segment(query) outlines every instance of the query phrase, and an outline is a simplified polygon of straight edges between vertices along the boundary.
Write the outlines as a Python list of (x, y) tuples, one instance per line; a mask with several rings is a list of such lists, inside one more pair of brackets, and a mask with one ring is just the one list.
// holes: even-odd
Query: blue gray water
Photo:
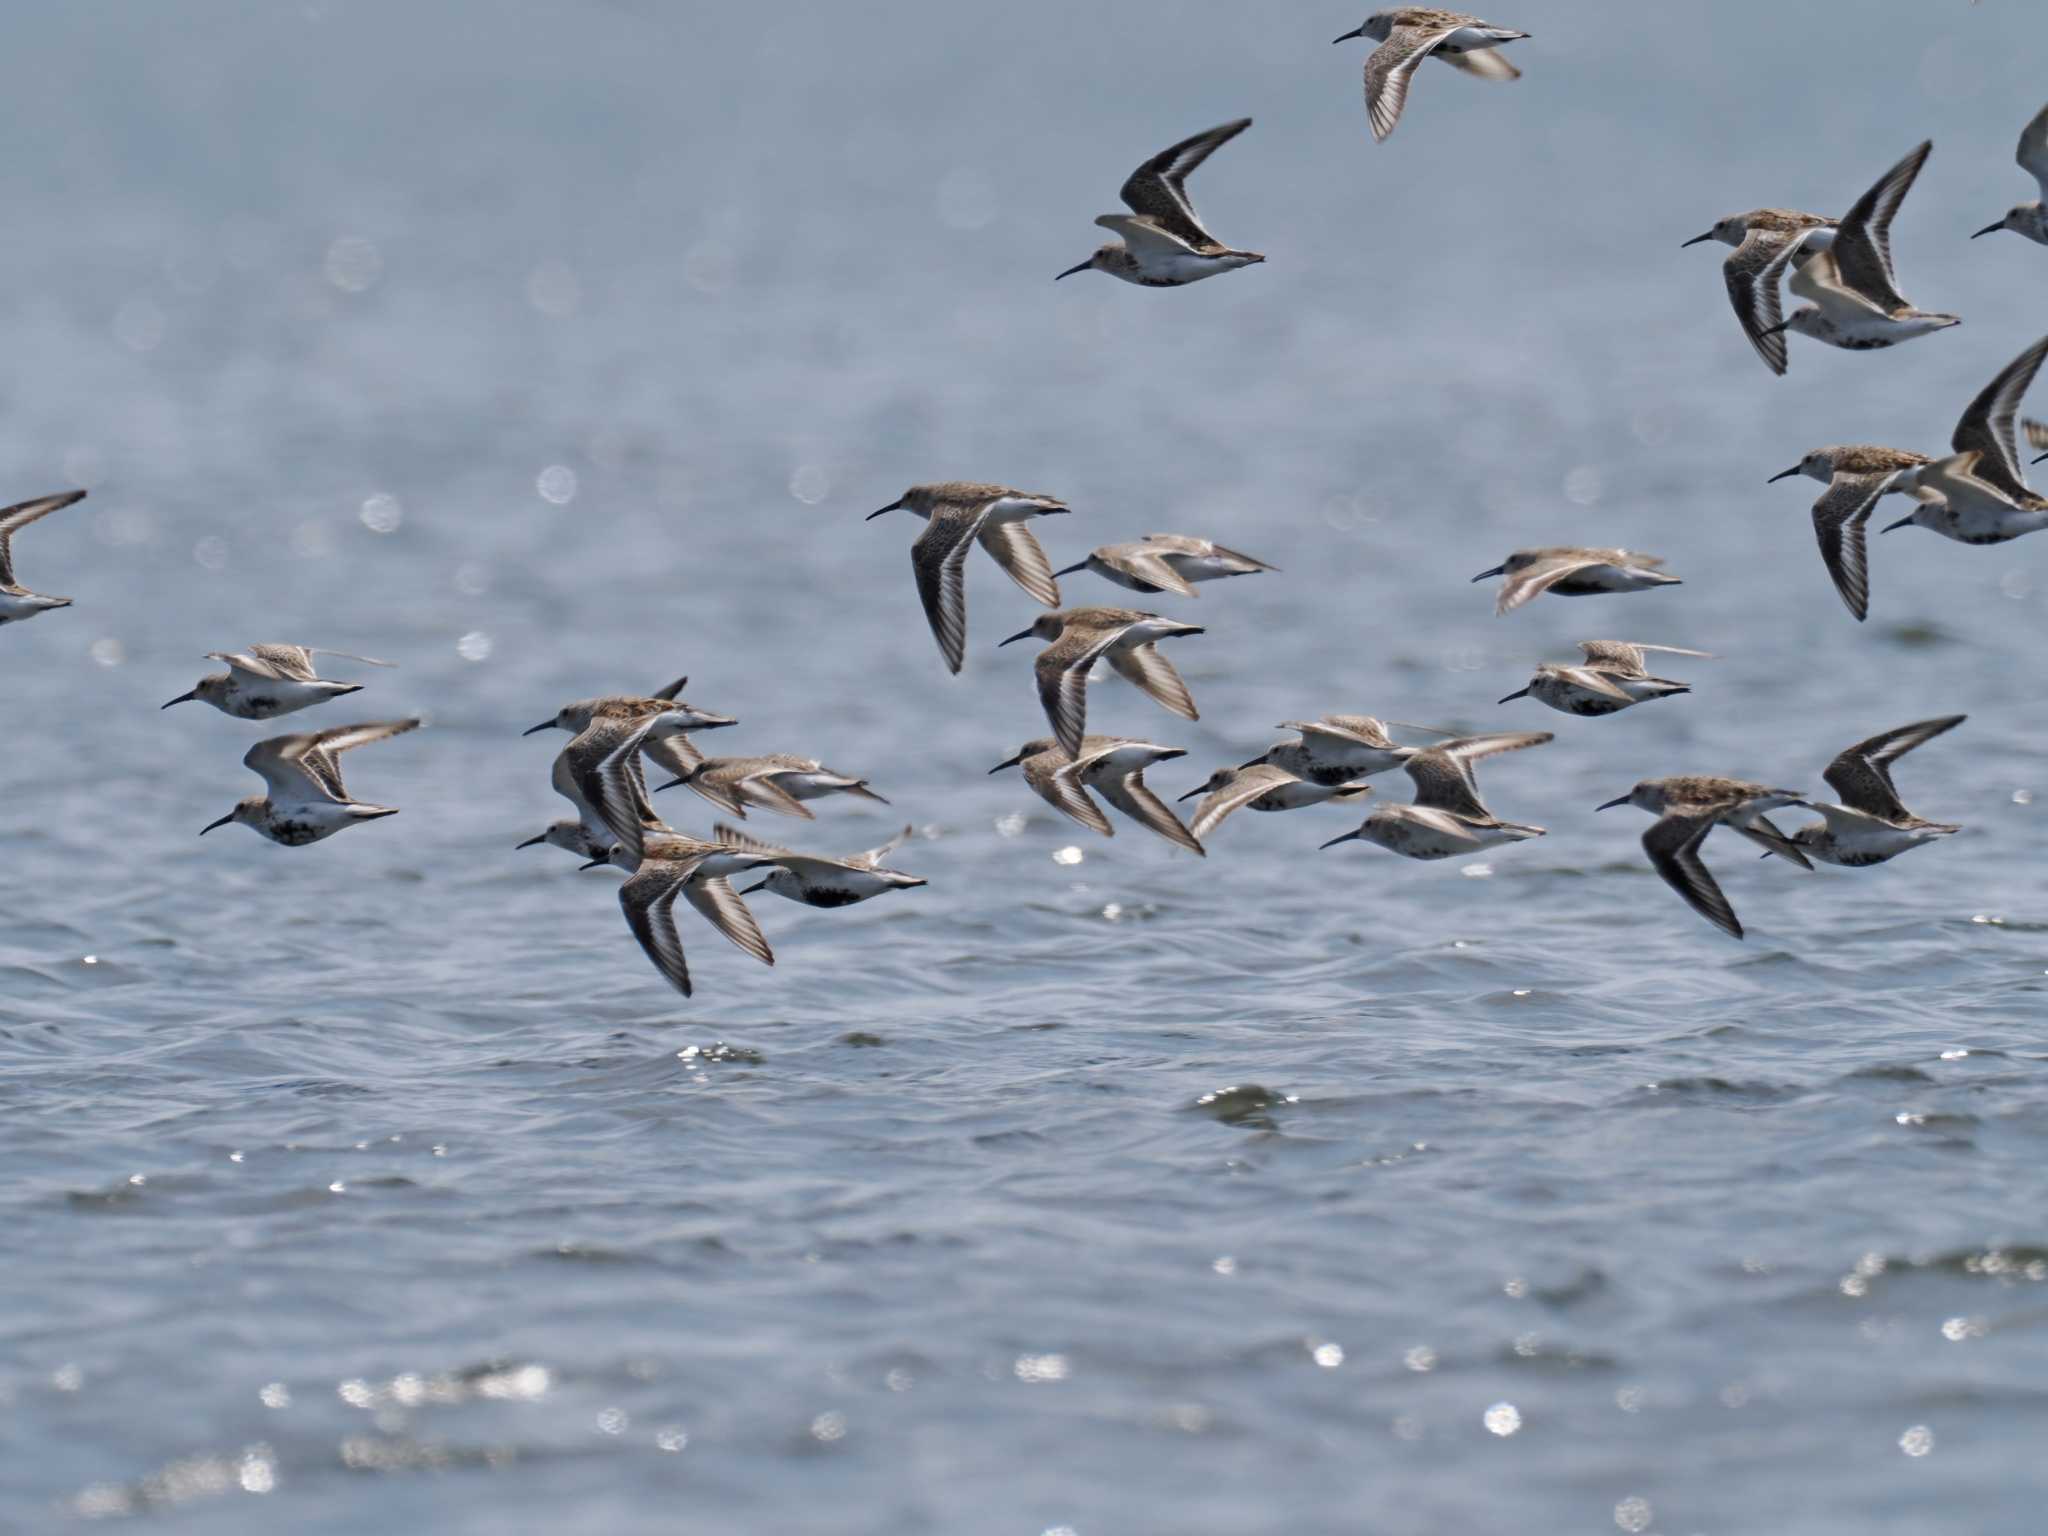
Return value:
[[(6, 24), (0, 482), (9, 498), (84, 483), (92, 498), (17, 541), (22, 576), (77, 606), (6, 632), (0, 792), (0, 1528), (37, 1532), (120, 1516), (162, 1531), (1387, 1532), (2019, 1530), (2039, 1507), (2048, 1405), (2048, 1085), (2041, 680), (2048, 539), (1970, 550), (1913, 530), (1876, 541), (1870, 624), (1844, 616), (1811, 549), (1811, 484), (1763, 481), (1824, 441), (1936, 447), (1981, 382), (2048, 325), (2048, 254), (2015, 236), (1965, 239), (2029, 190), (2009, 155), (2041, 95), (2039, 18), (2014, 3), (1828, 6), (1537, 7), (1512, 88), (1425, 68), (1394, 140), (1369, 144), (1346, 6), (477, 4), (20, 7)], [(1188, 747), (1156, 780), (1171, 794), (1268, 743), (1273, 722), (1332, 709), (1559, 737), (1481, 771), (1496, 808), (1551, 835), (1461, 866), (1314, 846), (1351, 823), (1342, 810), (1234, 818), (1199, 862), (1129, 827), (1097, 840), (986, 769), (1041, 729), (1021, 649), (995, 650), (1032, 607), (985, 562), (969, 568), (969, 670), (944, 673), (910, 590), (910, 519), (860, 520), (914, 481), (960, 475), (1056, 490), (1078, 509), (1045, 533), (1057, 563), (1154, 528), (1212, 534), (1285, 570), (1205, 589), (1179, 657), (1204, 712), (1189, 725), (1106, 683), (1090, 723)], [(765, 970), (684, 917), (698, 996), (671, 995), (629, 941), (605, 874), (515, 844), (561, 813), (532, 724), (566, 699), (688, 672), (692, 699), (743, 717), (720, 747), (811, 752), (871, 775), (896, 811), (844, 802), (761, 830), (847, 851), (915, 822), (899, 861), (931, 887), (838, 913), (760, 902), (780, 963)], [(1971, 717), (1900, 770), (1908, 803), (1969, 830), (1880, 870), (1798, 874), (1718, 836), (1707, 849), (1752, 937), (1734, 944), (1686, 911), (1643, 864), (1638, 812), (1591, 813), (1646, 774), (1707, 770), (1813, 787), (1832, 752), (1873, 730), (1951, 710)], [(1678, 242), (1758, 201), (1835, 210), (1927, 134), (1938, 149), (1895, 235), (1906, 292), (1966, 325), (1878, 356), (1794, 344), (1785, 380), (1758, 366), (1725, 307), (1718, 249)], [(388, 656), (356, 715), (424, 711), (432, 728), (351, 757), (351, 787), (404, 813), (304, 851), (199, 828), (256, 787), (238, 759), (261, 728), (163, 700), (192, 686), (205, 651), (273, 638)], [(1051, 274), (1083, 258), (1127, 168), (1177, 137), (1244, 112), (1258, 121), (1197, 177), (1204, 214), (1269, 264), (1174, 294)], [(1591, 722), (1492, 701), (1589, 634), (1701, 646), (1694, 696)], [(1619, 541), (1667, 555), (1685, 586), (1496, 617), (1469, 576), (1521, 544)]]

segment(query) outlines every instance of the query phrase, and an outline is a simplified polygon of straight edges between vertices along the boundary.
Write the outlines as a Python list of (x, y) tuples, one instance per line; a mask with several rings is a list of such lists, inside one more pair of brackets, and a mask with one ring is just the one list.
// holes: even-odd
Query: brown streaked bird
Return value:
[(1496, 613), (1504, 615), (1546, 591), (1563, 597), (1638, 591), (1681, 583), (1679, 578), (1662, 574), (1663, 558), (1616, 548), (1550, 546), (1513, 552), (1502, 565), (1483, 571), (1471, 579), (1474, 583), (1497, 577), (1505, 577), (1497, 602)]
[(201, 834), (237, 822), (284, 846), (302, 846), (317, 842), (348, 826), (397, 814), (396, 809), (355, 801), (343, 784), (339, 759), (343, 752), (415, 730), (422, 722), (417, 717), (394, 721), (365, 723), (266, 739), (255, 744), (244, 756), (243, 765), (265, 779), (267, 794), (245, 798), (227, 815), (201, 829)]
[(1234, 576), (1277, 571), (1277, 567), (1203, 538), (1168, 534), (1148, 534), (1141, 540), (1099, 547), (1084, 560), (1053, 573), (1059, 577), (1087, 569), (1120, 586), (1148, 595), (1164, 591), (1187, 597), (1199, 596), (1195, 583)]
[(70, 606), (73, 599), (39, 594), (17, 583), (12, 555), (12, 540), (15, 533), (49, 514), (71, 506), (84, 498), (87, 492), (80, 490), (37, 498), (0, 510), (0, 625), (26, 621), (44, 612)]
[(1364, 93), (1374, 140), (1385, 141), (1399, 121), (1413, 74), (1424, 59), (1433, 56), (1469, 74), (1495, 80), (1519, 79), (1520, 70), (1495, 50), (1505, 43), (1528, 38), (1528, 33), (1494, 25), (1476, 17), (1441, 9), (1407, 6), (1375, 12), (1360, 28), (1332, 40), (1334, 44), (1365, 36), (1382, 44), (1369, 55), (1364, 66)]
[(1546, 835), (1543, 827), (1505, 821), (1495, 816), (1479, 798), (1474, 770), (1477, 762), (1491, 756), (1539, 746), (1555, 740), (1552, 732), (1492, 734), (1453, 739), (1413, 754), (1402, 764), (1416, 786), (1412, 804), (1379, 804), (1357, 829), (1320, 846), (1325, 849), (1350, 840), (1364, 840), (1411, 859), (1434, 860), (1462, 856), (1498, 845)]
[(1086, 792), (1092, 788), (1133, 821), (1173, 843), (1199, 855), (1206, 854), (1201, 843), (1143, 781), (1143, 771), (1157, 763), (1186, 756), (1184, 750), (1133, 739), (1091, 735), (1084, 738), (1080, 754), (1072, 756), (1052, 738), (1038, 738), (1026, 743), (1018, 752), (989, 770), (991, 774), (1019, 766), (1028, 787), (1056, 810), (1107, 838), (1115, 833), (1106, 815)]
[(689, 771), (655, 788), (655, 793), (684, 784), (721, 809), (744, 820), (749, 805), (805, 819), (815, 819), (803, 802), (838, 792), (886, 805), (890, 802), (870, 788), (867, 780), (835, 771), (815, 759), (785, 754), (771, 754), (751, 757), (707, 758)]
[(1529, 696), (1560, 712), (1587, 718), (1609, 715), (1645, 701), (1691, 692), (1691, 685), (1651, 676), (1644, 654), (1651, 652), (1712, 660), (1711, 653), (1673, 646), (1605, 640), (1580, 641), (1584, 664), (1541, 663), (1529, 685), (1499, 700), (1503, 703)]
[(1789, 242), (1775, 254), (1757, 282), (1772, 289), (1789, 267), (1789, 288), (1794, 294), (1812, 301), (1772, 327), (1768, 335), (1792, 331), (1849, 351), (1881, 349), (1961, 323), (1957, 315), (1921, 310), (1905, 299), (1898, 289), (1889, 240), (1890, 226), (1932, 148), (1931, 140), (1920, 143), (1863, 194), (1839, 223), (1832, 241), (1818, 250), (1813, 241)]
[(1260, 253), (1235, 249), (1213, 238), (1201, 223), (1185, 190), (1186, 177), (1220, 147), (1252, 125), (1250, 117), (1226, 123), (1181, 141), (1144, 162), (1125, 182), (1119, 194), (1133, 214), (1104, 214), (1093, 221), (1122, 238), (1103, 246), (1083, 262), (1057, 275), (1057, 279), (1093, 269), (1144, 287), (1178, 287), (1264, 260)]
[(1273, 762), (1256, 761), (1234, 768), (1218, 768), (1209, 779), (1179, 797), (1183, 801), (1205, 794), (1189, 826), (1196, 838), (1207, 838), (1229, 814), (1242, 807), (1261, 812), (1287, 811), (1334, 801), (1354, 801), (1372, 794), (1370, 786), (1359, 783), (1324, 784), (1300, 776)]
[(1736, 248), (1724, 261), (1724, 279), (1732, 307), (1744, 334), (1773, 374), (1784, 375), (1788, 362), (1779, 291), (1781, 271), (1774, 260), (1790, 245), (1818, 249), (1833, 241), (1837, 220), (1789, 209), (1765, 208), (1726, 216), (1706, 232), (1682, 243), (1682, 248), (1709, 241), (1719, 241)]
[(969, 552), (977, 541), (1016, 584), (1041, 605), (1057, 608), (1060, 598), (1048, 559), (1025, 523), (1030, 518), (1068, 513), (1072, 509), (1056, 497), (977, 482), (941, 482), (910, 487), (898, 500), (867, 515), (867, 521), (901, 509), (925, 519), (928, 526), (912, 545), (911, 557), (919, 598), (949, 671), (958, 674), (964, 661), (966, 634), (964, 572)]
[(737, 719), (697, 708), (679, 697), (688, 680), (685, 675), (650, 696), (614, 695), (575, 700), (559, 709), (554, 716), (522, 732), (528, 736), (551, 729), (561, 729), (575, 736), (599, 719), (637, 723), (651, 716), (657, 717), (657, 727), (643, 742), (642, 752), (664, 770), (681, 776), (702, 761), (702, 755), (687, 738), (690, 732), (735, 725)]
[(207, 653), (207, 658), (225, 663), (229, 671), (203, 676), (192, 690), (165, 703), (163, 710), (186, 701), (202, 701), (235, 718), (262, 720), (294, 712), (315, 704), (362, 690), (363, 685), (319, 678), (313, 657), (326, 655), (386, 668), (394, 664), (328, 649), (285, 644), (258, 644), (236, 653)]
[(820, 909), (834, 909), (862, 902), (888, 892), (927, 886), (927, 880), (884, 867), (882, 862), (914, 833), (908, 824), (884, 844), (840, 859), (788, 850), (729, 826), (713, 825), (713, 838), (725, 846), (775, 859), (762, 881), (739, 892), (741, 897), (765, 890), (791, 900)]
[(779, 857), (668, 832), (648, 835), (637, 867), (619, 889), (619, 901), (629, 928), (656, 970), (686, 997), (693, 991), (682, 943), (674, 922), (673, 905), (679, 895), (733, 944), (768, 966), (774, 964), (773, 952), (749, 907), (727, 881), (732, 873), (778, 865)]
[(1810, 870), (1811, 864), (1797, 846), (1769, 821), (1767, 812), (1806, 802), (1802, 793), (1724, 777), (1687, 775), (1640, 781), (1629, 793), (1597, 806), (1598, 810), (1629, 804), (1660, 818), (1640, 839), (1655, 871), (1699, 914), (1738, 940), (1744, 937), (1743, 928), (1723, 892), (1700, 858), (1699, 847), (1713, 827), (1725, 824), (1760, 845)]
[(1800, 463), (1771, 477), (1767, 484), (1802, 474), (1825, 483), (1827, 488), (1812, 506), (1811, 515), (1818, 546), (1826, 569), (1846, 607), (1859, 622), (1868, 617), (1869, 593), (1866, 527), (1878, 499), (1885, 494), (1907, 493), (1932, 502), (1940, 499), (1934, 492), (1903, 484), (1899, 473), (1929, 464), (1927, 455), (1875, 445), (1829, 445), (1805, 455)]
[(1061, 746), (1071, 755), (1080, 755), (1085, 731), (1087, 680), (1096, 662), (1103, 661), (1169, 711), (1191, 721), (1200, 718), (1189, 692), (1174, 666), (1155, 649), (1159, 639), (1205, 633), (1204, 628), (1141, 611), (1104, 607), (1077, 607), (1042, 615), (1028, 628), (999, 642), (1001, 646), (1032, 637), (1052, 642), (1035, 659), (1034, 670), (1042, 706)]
[(1911, 813), (1903, 804), (1891, 779), (1891, 765), (1900, 757), (1962, 723), (1968, 717), (1955, 715), (1922, 721), (1889, 730), (1845, 749), (1832, 760), (1823, 777), (1843, 803), (1807, 802), (1824, 820), (1795, 829), (1791, 839), (1810, 857), (1844, 867), (1866, 867), (1885, 862), (1910, 849), (1961, 831), (1959, 825), (1934, 822)]

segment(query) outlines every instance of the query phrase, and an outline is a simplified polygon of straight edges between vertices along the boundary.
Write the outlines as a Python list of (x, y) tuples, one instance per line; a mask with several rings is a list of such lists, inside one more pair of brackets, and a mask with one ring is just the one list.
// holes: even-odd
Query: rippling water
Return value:
[[(19, 539), (22, 576), (78, 605), (6, 634), (0, 806), (0, 1154), (5, 1156), (0, 1525), (28, 1531), (117, 1516), (182, 1530), (984, 1532), (2021, 1530), (2043, 1491), (2048, 1253), (2040, 660), (2048, 540), (1971, 550), (1913, 531), (1876, 542), (1870, 624), (1845, 619), (1811, 549), (1808, 483), (1762, 484), (1813, 445), (1848, 439), (1937, 447), (1966, 399), (2047, 322), (2048, 254), (2016, 237), (1965, 239), (2025, 192), (2010, 145), (2039, 100), (2039, 26), (2024, 6), (1865, 4), (1855, 26), (1757, 3), (1531, 16), (1514, 88), (1425, 70), (1396, 139), (1369, 146), (1346, 11), (1057, 3), (1017, 7), (192, 5), (16, 16), (0, 70), (12, 108), (0, 469), (11, 497), (81, 482), (92, 498)], [(976, 557), (967, 674), (944, 674), (910, 591), (908, 519), (860, 520), (912, 481), (954, 475), (1050, 488), (1078, 509), (1046, 534), (1057, 563), (1154, 528), (1214, 534), (1285, 571), (1207, 588), (1179, 657), (1204, 712), (1189, 726), (1109, 683), (1091, 723), (1188, 746), (1155, 780), (1172, 795), (1324, 709), (1559, 736), (1481, 771), (1491, 802), (1550, 836), (1457, 865), (1316, 848), (1347, 815), (1237, 816), (1198, 862), (1131, 828), (1094, 840), (986, 768), (1040, 729), (1024, 657), (993, 649), (1031, 607)], [(687, 673), (693, 700), (743, 717), (720, 749), (814, 751), (892, 797), (760, 830), (843, 851), (916, 823), (899, 861), (931, 887), (838, 913), (760, 902), (780, 963), (767, 971), (685, 921), (698, 997), (668, 994), (623, 931), (609, 875), (512, 845), (560, 813), (531, 724), (568, 698)], [(1807, 785), (1846, 742), (1952, 709), (1972, 717), (1900, 770), (1908, 803), (1967, 831), (1883, 869), (1797, 874), (1718, 837), (1707, 849), (1752, 937), (1723, 940), (1648, 872), (1636, 813), (1590, 811), (1643, 775), (1708, 770)], [(1767, 377), (1725, 310), (1716, 249), (1677, 242), (1757, 201), (1837, 209), (1926, 133), (1939, 147), (1896, 232), (1906, 291), (1966, 326), (1876, 357), (1794, 343), (1790, 378)], [(405, 814), (307, 851), (196, 830), (254, 787), (237, 760), (261, 729), (196, 707), (158, 713), (221, 646), (295, 639), (388, 657), (359, 713), (426, 712), (433, 727), (350, 758), (352, 787)], [(1245, 111), (1259, 121), (1196, 179), (1213, 226), (1269, 264), (1173, 295), (1051, 275), (1087, 253), (1124, 170), (1174, 138)], [(1491, 702), (1588, 634), (1702, 646), (1694, 696), (1595, 722)], [(1495, 617), (1469, 575), (1521, 544), (1622, 541), (1669, 556), (1682, 588)]]

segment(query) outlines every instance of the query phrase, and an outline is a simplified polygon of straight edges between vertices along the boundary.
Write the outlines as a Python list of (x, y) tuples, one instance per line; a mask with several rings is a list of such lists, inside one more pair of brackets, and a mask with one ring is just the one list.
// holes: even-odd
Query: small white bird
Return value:
[(1960, 832), (1960, 826), (1929, 821), (1907, 811), (1892, 781), (1890, 767), (1898, 758), (1962, 723), (1968, 717), (1956, 715), (1918, 722), (1890, 730), (1843, 750), (1824, 771), (1824, 777), (1844, 803), (1807, 802), (1824, 820), (1795, 829), (1793, 840), (1810, 857), (1845, 867), (1865, 867), (1885, 862), (1912, 848)]
[(201, 835), (231, 823), (242, 823), (282, 846), (301, 846), (321, 840), (349, 825), (398, 813), (395, 809), (355, 801), (343, 784), (339, 760), (342, 752), (411, 731), (422, 723), (418, 718), (331, 728), (320, 732), (275, 737), (256, 743), (245, 755), (243, 765), (265, 779), (268, 795), (246, 797), (227, 815), (201, 829)]
[(1136, 285), (1152, 287), (1179, 287), (1265, 260), (1259, 253), (1231, 248), (1207, 233), (1185, 191), (1185, 179), (1217, 149), (1252, 125), (1250, 117), (1226, 123), (1180, 142), (1144, 162), (1124, 183), (1119, 195), (1134, 213), (1101, 215), (1093, 222), (1123, 237), (1099, 248), (1089, 259), (1057, 275), (1057, 279), (1096, 269)]
[(926, 880), (884, 867), (882, 862), (913, 834), (909, 824), (882, 845), (841, 858), (804, 854), (783, 848), (726, 825), (713, 825), (713, 839), (726, 847), (774, 859), (761, 882), (738, 891), (741, 897), (763, 890), (815, 908), (832, 909), (862, 902), (888, 892), (927, 886)]
[(2048, 355), (2048, 336), (2044, 336), (2003, 368), (1972, 401), (1959, 420), (1951, 440), (1953, 455), (1896, 473), (1889, 485), (1912, 490), (1921, 499), (1912, 513), (1883, 528), (1883, 533), (1918, 524), (1955, 541), (1971, 544), (2002, 543), (2048, 526), (2048, 502), (2027, 485), (2019, 459), (2016, 426), (2018, 406)]
[(1496, 614), (1504, 615), (1546, 591), (1563, 597), (1638, 591), (1681, 583), (1679, 578), (1662, 574), (1663, 559), (1618, 548), (1545, 547), (1515, 551), (1504, 563), (1470, 578), (1475, 583), (1497, 577), (1505, 577), (1497, 602)]
[(1861, 196), (1842, 219), (1831, 242), (1821, 249), (1811, 239), (1785, 242), (1757, 281), (1771, 288), (1790, 265), (1789, 290), (1811, 302), (1762, 334), (1766, 336), (1789, 330), (1850, 351), (1880, 349), (1961, 323), (1958, 315), (1920, 310), (1899, 293), (1889, 240), (1891, 223), (1932, 149), (1931, 140), (1922, 142)]
[(1647, 670), (1645, 652), (1712, 659), (1709, 652), (1662, 645), (1595, 640), (1579, 642), (1586, 659), (1582, 665), (1541, 663), (1528, 686), (1502, 698), (1500, 704), (1529, 696), (1561, 712), (1583, 717), (1606, 716), (1645, 701), (1691, 692), (1690, 685), (1654, 677)]
[(1332, 40), (1334, 44), (1365, 36), (1382, 44), (1368, 56), (1364, 68), (1364, 93), (1375, 141), (1385, 141), (1399, 121), (1414, 72), (1425, 57), (1435, 57), (1467, 73), (1487, 79), (1512, 80), (1520, 77), (1520, 70), (1495, 50), (1505, 43), (1528, 38), (1531, 34), (1490, 24), (1472, 16), (1441, 9), (1407, 6), (1375, 12), (1361, 27)]
[(2040, 189), (2041, 200), (2017, 204), (1999, 220), (1974, 233), (1972, 239), (2001, 230), (2011, 230), (2037, 243), (2048, 244), (2048, 207), (2044, 207), (2044, 201), (2048, 201), (2048, 106), (2044, 106), (2028, 123), (2020, 136), (2015, 158), (2020, 168), (2035, 179)]
[(85, 497), (86, 492), (81, 490), (37, 498), (0, 510), (0, 625), (25, 621), (49, 610), (70, 606), (73, 599), (48, 596), (34, 592), (16, 582), (11, 547), (13, 535), (21, 529), (53, 512), (69, 507)]
[(1410, 859), (1435, 860), (1466, 855), (1486, 848), (1546, 835), (1543, 827), (1507, 822), (1493, 815), (1480, 800), (1473, 769), (1476, 762), (1490, 756), (1543, 745), (1555, 739), (1552, 732), (1480, 735), (1451, 740), (1415, 753), (1402, 764), (1416, 786), (1412, 804), (1383, 804), (1369, 814), (1359, 828), (1320, 846), (1328, 848), (1349, 840), (1366, 840)]
[(1276, 567), (1203, 538), (1166, 534), (1149, 534), (1141, 540), (1096, 548), (1087, 559), (1053, 573), (1056, 577), (1089, 570), (1122, 587), (1149, 595), (1165, 591), (1186, 597), (1200, 596), (1194, 584), (1233, 576), (1276, 571)]
[(1230, 814), (1241, 807), (1260, 812), (1281, 812), (1334, 801), (1356, 801), (1372, 794), (1371, 786), (1361, 783), (1326, 784), (1299, 775), (1274, 762), (1256, 761), (1233, 768), (1218, 768), (1209, 779), (1179, 797), (1182, 802), (1200, 795), (1206, 795), (1190, 823), (1190, 830), (1196, 838), (1206, 838)]
[(327, 655), (387, 668), (393, 663), (327, 649), (284, 644), (257, 644), (240, 653), (207, 653), (207, 658), (225, 663), (229, 671), (203, 676), (192, 690), (164, 703), (163, 710), (185, 701), (202, 701), (235, 718), (261, 720), (294, 712), (324, 701), (361, 691), (364, 685), (319, 678), (312, 657)]

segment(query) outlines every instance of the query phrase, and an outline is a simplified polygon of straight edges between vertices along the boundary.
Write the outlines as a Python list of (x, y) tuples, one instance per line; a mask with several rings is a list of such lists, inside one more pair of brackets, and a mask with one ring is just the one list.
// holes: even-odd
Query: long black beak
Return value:
[(1970, 238), (1974, 239), (1990, 233), (1997, 232), (2006, 227), (2003, 219), (1975, 232)]
[(159, 707), (165, 709), (179, 703), (196, 700), (198, 696), (195, 690), (181, 695)]
[(1088, 559), (1053, 572), (1054, 577), (1067, 575), (1087, 569), (1089, 564)]
[(1033, 629), (1028, 629), (1022, 632), (1012, 635), (999, 643), (999, 648), (1020, 640), (1030, 639), (1035, 637)]
[(769, 883), (768, 881), (764, 880), (754, 886), (745, 888), (737, 893), (743, 896), (756, 893), (767, 888)]
[(1626, 794), (1595, 807), (1596, 811), (1601, 811), (1630, 803), (1632, 796)]
[(1360, 831), (1354, 830), (1331, 840), (1319, 846), (1318, 852), (1324, 850), (1346, 841), (1359, 839), (1361, 835)]
[(885, 514), (902, 508), (904, 504), (903, 499), (899, 498), (898, 500), (867, 515), (864, 520), (872, 520)]
[(200, 835), (203, 836), (215, 829), (231, 823), (236, 819), (232, 812), (201, 829)]
[(548, 837), (544, 833), (528, 839), (514, 846), (516, 850), (545, 843)]
[(1916, 521), (1917, 513), (1906, 516), (1882, 528), (1879, 533), (1888, 533), (1911, 525)]
[(1182, 803), (1204, 793), (1210, 787), (1206, 782), (1175, 798), (1177, 803)]
[(1760, 337), (1767, 337), (1783, 333), (1789, 327), (1789, 322), (1782, 322), (1774, 326), (1764, 329), (1758, 333)]
[(1365, 35), (1365, 27), (1361, 27), (1332, 40), (1333, 44), (1357, 38)]
[[(611, 862), (611, 853), (606, 854), (591, 860), (580, 866), (580, 870), (588, 870), (604, 866)], [(616, 846), (612, 851), (617, 852)]]
[(554, 728), (556, 722), (552, 718), (522, 732), (522, 736), (530, 736)]
[(651, 793), (658, 793), (688, 783), (688, 776), (680, 776), (654, 787)]
[(1712, 230), (1681, 243), (1681, 249), (1687, 248), (1693, 245), (1713, 240), (1715, 237)]
[(1501, 704), (1529, 696), (1531, 690), (1527, 687), (1524, 688), (1504, 697), (1497, 702)]
[(1769, 478), (1766, 483), (1775, 483), (1786, 478), (1797, 476), (1801, 473), (1801, 465), (1796, 465)]
[(1481, 572), (1470, 580), (1475, 583), (1503, 575), (1505, 571), (1505, 564)]
[(2048, 453), (2045, 453), (2030, 461), (2035, 464), (2038, 464), (2048, 460)]
[(1004, 771), (1021, 763), (1025, 754), (1021, 752), (999, 763), (988, 771), (990, 776)]
[(1089, 259), (1056, 275), (1056, 281), (1075, 274), (1089, 270), (1093, 264), (1093, 255)]

